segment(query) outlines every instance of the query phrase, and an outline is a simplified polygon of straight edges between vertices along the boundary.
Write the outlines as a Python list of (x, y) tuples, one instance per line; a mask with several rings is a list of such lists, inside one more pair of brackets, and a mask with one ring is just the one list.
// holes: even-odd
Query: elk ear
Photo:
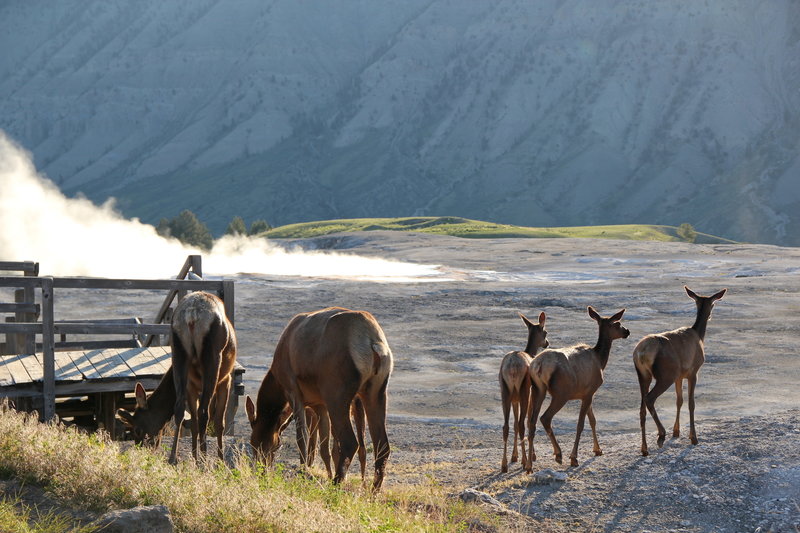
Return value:
[(518, 314), (528, 328), (533, 327), (533, 325), (531, 321), (524, 315), (523, 314), (518, 312)]
[(135, 394), (136, 404), (137, 408), (147, 408), (146, 397), (146, 392), (144, 388), (140, 382), (137, 382), (135, 388)]
[(590, 317), (596, 321), (600, 322), (601, 318), (601, 317), (595, 310), (592, 306), (588, 306), (587, 310)]
[(714, 301), (721, 299), (725, 294), (727, 290), (728, 289), (722, 289), (722, 290), (712, 296), (711, 295), (711, 300)]
[(684, 286), (684, 288), (689, 297), (690, 297), (695, 301), (699, 299), (700, 297), (690, 289), (689, 290), (688, 286)]
[(622, 310), (610, 317), (610, 320), (613, 322), (619, 321), (622, 317), (626, 309), (623, 308)]
[(544, 326), (546, 319), (546, 314), (543, 312), (541, 312), (539, 316), (539, 324), (542, 326)]
[(246, 398), (245, 406), (248, 419), (252, 425), (255, 421), (256, 417), (255, 406), (249, 394)]
[(117, 414), (118, 418), (128, 427), (133, 427), (133, 417), (130, 412), (123, 409), (118, 409)]

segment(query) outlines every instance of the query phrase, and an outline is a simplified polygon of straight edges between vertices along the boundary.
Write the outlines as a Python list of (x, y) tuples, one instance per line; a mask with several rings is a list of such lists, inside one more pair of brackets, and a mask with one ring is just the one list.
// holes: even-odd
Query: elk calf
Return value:
[(274, 353), (272, 365), (263, 381), (255, 404), (248, 398), (246, 406), (252, 429), (251, 444), (259, 457), (271, 461), (280, 443), (280, 433), (286, 421), (281, 415), (288, 406), (295, 415), (297, 437), (302, 465), (306, 465), (309, 454), (309, 438), (305, 407), (323, 406), (328, 415), (338, 455), (336, 459), (334, 484), (343, 481), (358, 446), (350, 418), (350, 409), (356, 396), (362, 401), (374, 448), (375, 458), (375, 474), (373, 490), (381, 489), (385, 466), (390, 453), (386, 425), (387, 386), (393, 363), (392, 354), (382, 329), (372, 315), (363, 311), (353, 311), (341, 308), (327, 308), (315, 312), (299, 314), (292, 319), (282, 333)]
[[(690, 439), (692, 444), (698, 444), (695, 427), (694, 414), (695, 403), (694, 394), (698, 372), (704, 361), (704, 339), (707, 325), (715, 302), (723, 297), (727, 289), (724, 289), (709, 297), (699, 296), (684, 285), (685, 292), (696, 302), (697, 313), (695, 322), (692, 326), (646, 336), (637, 344), (633, 352), (633, 360), (636, 370), (641, 392), (640, 421), (642, 437), (641, 454), (646, 457), (648, 453), (645, 430), (646, 410), (649, 411), (658, 429), (657, 445), (663, 447), (666, 431), (659, 419), (655, 409), (655, 400), (674, 383), (677, 397), (677, 406), (675, 422), (673, 428), (673, 437), (680, 436), (680, 411), (683, 403), (682, 388), (682, 380), (687, 379), (688, 387), (690, 426)], [(651, 381), (655, 377), (655, 385), (648, 391)]]
[(136, 383), (135, 390), (136, 407), (133, 414), (123, 409), (118, 409), (117, 414), (122, 421), (132, 432), (136, 444), (143, 444), (150, 447), (157, 448), (160, 444), (163, 429), (174, 413), (176, 397), (172, 371), (172, 367), (170, 367), (151, 395), (147, 397), (144, 387), (140, 383)]
[(549, 390), (551, 402), (541, 418), (542, 425), (549, 437), (553, 446), (556, 462), (562, 464), (562, 451), (557, 442), (550, 423), (555, 415), (570, 399), (582, 400), (580, 409), (574, 446), (570, 455), (571, 466), (578, 466), (577, 453), (579, 441), (584, 425), (584, 419), (588, 415), (593, 437), (595, 455), (602, 455), (596, 432), (596, 422), (592, 407), (593, 396), (603, 382), (603, 372), (607, 364), (613, 339), (628, 338), (630, 332), (620, 324), (625, 308), (608, 318), (601, 317), (590, 305), (588, 311), (589, 316), (597, 322), (599, 327), (598, 341), (594, 347), (584, 344), (558, 350), (546, 350), (538, 354), (533, 360), (530, 366), (530, 374), (532, 382), (533, 404), (529, 430), (529, 466), (536, 458), (533, 442), (536, 421), (546, 394)]
[(550, 345), (546, 339), (545, 322), (546, 316), (543, 311), (539, 316), (539, 324), (533, 324), (525, 315), (519, 314), (528, 329), (528, 338), (525, 350), (508, 352), (502, 360), (499, 375), (504, 422), (503, 431), (504, 448), (501, 468), (502, 472), (508, 472), (507, 447), (509, 428), (509, 415), (512, 407), (514, 415), (514, 437), (511, 462), (516, 462), (518, 458), (517, 451), (517, 441), (519, 437), (523, 468), (529, 468), (525, 447), (525, 420), (529, 409), (531, 384), (529, 372), (529, 368), (532, 358), (540, 348), (546, 348)]
[(213, 415), (214, 428), (217, 435), (218, 455), (222, 459), (222, 441), (227, 403), (232, 382), (232, 374), (236, 358), (237, 344), (234, 328), (226, 316), (223, 301), (216, 296), (203, 292), (194, 292), (183, 298), (173, 313), (171, 337), (173, 377), (176, 396), (174, 411), (176, 431), (169, 463), (177, 464), (178, 444), (186, 408), (191, 413), (192, 449), (193, 455), (197, 460), (197, 442), (199, 434), (201, 453), (206, 454), (206, 432), (210, 411)]

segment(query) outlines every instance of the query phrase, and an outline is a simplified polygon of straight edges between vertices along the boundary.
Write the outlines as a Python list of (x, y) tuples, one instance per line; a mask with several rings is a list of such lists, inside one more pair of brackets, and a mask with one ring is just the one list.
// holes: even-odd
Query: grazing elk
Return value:
[(227, 404), (232, 383), (232, 377), (237, 351), (237, 342), (234, 328), (226, 316), (223, 301), (216, 296), (203, 292), (194, 292), (183, 298), (177, 306), (172, 318), (171, 337), (173, 377), (176, 397), (174, 408), (176, 431), (169, 463), (177, 464), (178, 444), (185, 411), (187, 407), (191, 415), (192, 449), (193, 455), (197, 460), (197, 442), (199, 434), (201, 453), (206, 454), (206, 431), (210, 412), (212, 413), (218, 446), (218, 455), (222, 459), (222, 440)]
[(603, 382), (603, 373), (609, 358), (612, 341), (630, 336), (630, 332), (619, 322), (625, 312), (625, 308), (608, 318), (602, 317), (589, 305), (588, 315), (597, 322), (599, 327), (598, 341), (594, 347), (584, 344), (557, 350), (546, 350), (538, 354), (533, 360), (530, 366), (530, 374), (532, 382), (533, 404), (529, 430), (529, 466), (536, 458), (533, 442), (536, 421), (546, 394), (549, 390), (551, 401), (547, 409), (541, 417), (541, 422), (552, 443), (556, 462), (562, 464), (562, 451), (556, 440), (551, 425), (554, 415), (571, 399), (581, 400), (581, 404), (574, 445), (570, 457), (571, 466), (578, 466), (577, 453), (579, 441), (584, 425), (584, 419), (588, 415), (593, 437), (593, 450), (596, 456), (602, 455), (596, 432), (596, 422), (592, 407), (593, 396)]
[(148, 398), (144, 388), (140, 383), (136, 383), (135, 392), (136, 407), (133, 413), (122, 409), (117, 410), (117, 414), (122, 421), (132, 432), (136, 444), (143, 444), (149, 447), (157, 448), (160, 444), (163, 429), (174, 413), (176, 397), (172, 371), (172, 366), (164, 375), (156, 388)]
[[(723, 297), (727, 289), (724, 289), (709, 297), (699, 296), (684, 285), (685, 292), (696, 302), (697, 312), (695, 323), (690, 327), (683, 327), (675, 330), (645, 336), (636, 346), (633, 352), (633, 360), (636, 370), (641, 392), (640, 421), (642, 437), (641, 454), (646, 457), (648, 453), (645, 430), (646, 410), (649, 411), (658, 429), (658, 447), (663, 446), (666, 432), (656, 413), (655, 400), (674, 383), (677, 397), (677, 409), (673, 432), (673, 437), (680, 436), (680, 411), (683, 403), (682, 388), (683, 379), (687, 379), (690, 423), (690, 439), (692, 444), (697, 444), (694, 416), (695, 401), (694, 394), (698, 372), (704, 361), (704, 339), (707, 325), (715, 302)], [(652, 390), (648, 390), (653, 377), (656, 380)]]
[(529, 372), (529, 367), (533, 357), (540, 348), (546, 348), (550, 345), (546, 339), (547, 333), (544, 328), (546, 316), (542, 311), (539, 316), (539, 322), (535, 324), (522, 314), (518, 313), (528, 329), (528, 338), (525, 350), (508, 352), (503, 358), (499, 373), (499, 379), (504, 419), (503, 434), (504, 447), (501, 472), (508, 472), (507, 445), (509, 430), (509, 414), (512, 407), (514, 415), (514, 437), (511, 462), (516, 462), (518, 458), (517, 451), (517, 441), (519, 437), (523, 468), (528, 468), (525, 447), (525, 420), (527, 416), (530, 400), (531, 383)]
[(295, 315), (285, 328), (276, 347), (272, 364), (260, 387), (256, 403), (248, 398), (246, 402), (247, 412), (252, 428), (251, 443), (258, 457), (270, 462), (280, 444), (280, 432), (287, 421), (283, 414), (288, 406), (295, 415), (297, 438), (302, 465), (308, 464), (309, 438), (305, 406), (316, 408), (321, 405), (328, 414), (334, 440), (335, 472), (334, 484), (343, 481), (358, 446), (350, 418), (351, 407), (356, 396), (362, 401), (374, 448), (375, 462), (374, 492), (379, 490), (383, 480), (385, 467), (390, 451), (385, 425), (388, 381), (393, 365), (392, 354), (382, 329), (372, 315), (363, 311), (353, 311), (336, 307)]

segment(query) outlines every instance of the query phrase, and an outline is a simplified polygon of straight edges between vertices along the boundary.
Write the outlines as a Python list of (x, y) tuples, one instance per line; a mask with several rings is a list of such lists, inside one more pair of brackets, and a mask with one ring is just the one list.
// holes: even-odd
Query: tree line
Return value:
[[(162, 236), (175, 238), (188, 245), (195, 246), (208, 251), (212, 248), (214, 239), (208, 227), (191, 211), (187, 209), (182, 211), (176, 216), (172, 218), (162, 218), (156, 228), (157, 233)], [(261, 219), (252, 221), (249, 230), (241, 216), (235, 216), (226, 228), (225, 235), (255, 236), (273, 228), (267, 221)]]

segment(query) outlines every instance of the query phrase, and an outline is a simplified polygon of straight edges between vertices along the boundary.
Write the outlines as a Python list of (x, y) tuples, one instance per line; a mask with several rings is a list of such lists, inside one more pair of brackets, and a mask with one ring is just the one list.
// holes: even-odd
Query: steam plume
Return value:
[[(16, 261), (32, 260), (39, 261), (42, 274), (61, 276), (92, 276), (134, 278), (160, 278), (174, 276), (188, 254), (200, 252), (177, 241), (159, 236), (152, 225), (142, 223), (137, 219), (127, 220), (114, 210), (113, 199), (98, 207), (87, 199), (65, 197), (53, 183), (36, 172), (31, 155), (12, 141), (0, 129), (0, 260)], [(388, 281), (400, 281), (435, 276), (438, 272), (435, 266), (404, 263), (350, 255), (316, 252), (288, 252), (262, 239), (229, 236), (218, 240), (210, 254), (204, 254), (204, 271), (209, 274), (230, 275), (238, 272), (325, 277), (342, 277)]]

